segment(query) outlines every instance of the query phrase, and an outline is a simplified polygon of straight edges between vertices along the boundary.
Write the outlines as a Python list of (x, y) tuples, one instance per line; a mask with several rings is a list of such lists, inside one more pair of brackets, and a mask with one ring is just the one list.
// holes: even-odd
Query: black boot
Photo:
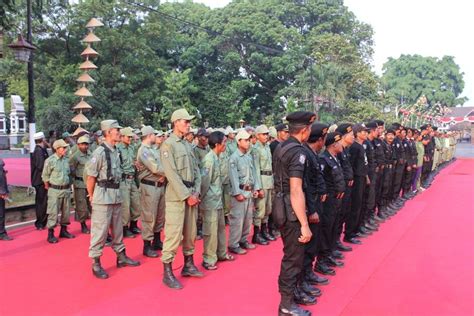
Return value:
[(344, 266), (344, 262), (336, 260), (334, 257), (330, 256), (329, 255), (326, 259), (325, 263), (329, 266), (336, 267), (342, 267)]
[(130, 224), (130, 231), (134, 234), (136, 235), (141, 233), (141, 231), (138, 227), (137, 225), (137, 221), (131, 221)]
[(317, 303), (316, 297), (309, 295), (302, 290), (297, 286), (294, 292), (294, 300), (297, 304), (302, 305), (313, 305)]
[(314, 285), (325, 285), (329, 284), (329, 280), (316, 274), (315, 275), (311, 269), (312, 268), (309, 268), (305, 270), (305, 274), (304, 276), (306, 281)]
[(262, 237), (268, 241), (274, 241), (277, 239), (271, 235), (268, 228), (268, 224), (264, 223), (262, 223), (261, 232)]
[(304, 279), (303, 280), (299, 282), (298, 286), (300, 289), (301, 290), (310, 296), (319, 297), (321, 296), (321, 290), (315, 287), (314, 287), (308, 282)]
[(54, 236), (54, 229), (48, 229), (48, 234), (47, 241), (50, 243), (58, 243), (58, 239)]
[(101, 265), (100, 258), (94, 258), (93, 260), (92, 271), (94, 276), (100, 279), (107, 279), (109, 276), (106, 272)]
[(254, 235), (253, 233), (252, 243), (262, 245), (267, 245), (269, 244), (268, 241), (263, 238), (260, 233), (260, 227), (254, 225)]
[(153, 250), (151, 245), (151, 241), (144, 240), (143, 255), (147, 257), (154, 258), (156, 258), (160, 255), (155, 251)]
[(292, 303), (288, 305), (290, 306), (284, 306), (280, 303), (278, 314), (280, 316), (284, 316), (288, 315), (295, 316), (311, 316), (311, 312), (307, 310), (303, 309), (295, 303)]
[(336, 274), (335, 270), (328, 266), (326, 262), (323, 260), (319, 260), (319, 258), (314, 268), (314, 271), (320, 273), (324, 275), (334, 275)]
[(154, 233), (154, 237), (152, 245), (152, 249), (156, 251), (157, 250), (162, 250), (163, 248), (163, 244), (161, 240), (161, 235), (158, 231), (158, 233)]
[(202, 277), (203, 275), (203, 273), (198, 270), (193, 261), (193, 255), (189, 255), (184, 257), (184, 264), (183, 268), (181, 272), (181, 275), (187, 277)]
[(139, 266), (141, 262), (133, 260), (127, 256), (125, 250), (124, 250), (117, 255), (117, 267), (119, 268), (127, 266)]
[(67, 229), (67, 226), (63, 225), (62, 224), (59, 237), (62, 238), (71, 239), (75, 238), (75, 235), (70, 234)]
[(85, 222), (81, 222), (81, 232), (84, 234), (90, 234), (90, 231)]
[(332, 257), (339, 260), (343, 260), (345, 258), (341, 251), (337, 250), (333, 250), (331, 254)]
[(123, 237), (126, 238), (135, 238), (135, 235), (129, 230), (128, 226), (123, 226)]
[(347, 252), (352, 251), (352, 247), (344, 245), (339, 239), (336, 243), (336, 246), (339, 251), (342, 251)]
[(170, 288), (175, 289), (182, 289), (183, 287), (173, 274), (172, 265), (171, 263), (164, 263), (164, 270), (163, 283)]

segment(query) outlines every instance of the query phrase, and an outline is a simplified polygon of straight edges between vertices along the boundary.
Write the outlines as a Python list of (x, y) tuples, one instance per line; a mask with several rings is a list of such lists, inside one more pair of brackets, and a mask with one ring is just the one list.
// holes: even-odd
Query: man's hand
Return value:
[(348, 182), (348, 186), (351, 187), (353, 186), (354, 180), (349, 180)]
[(306, 226), (301, 226), (301, 235), (298, 239), (299, 242), (303, 243), (307, 243), (311, 240), (312, 234), (311, 230), (310, 230), (308, 225), (304, 225)]
[(407, 166), (407, 170), (409, 173), (412, 169), (411, 166)]
[(192, 207), (193, 206), (197, 205), (199, 202), (199, 200), (197, 196), (193, 195), (192, 195), (188, 197), (187, 200), (186, 199), (188, 205)]
[(0, 198), (5, 200), (8, 199), (9, 195), (8, 197), (8, 194), (2, 194), (1, 196), (0, 194)]
[(319, 220), (319, 215), (316, 213), (312, 214), (308, 217), (309, 222), (312, 223), (319, 223), (320, 219)]
[(325, 194), (321, 196), (320, 199), (321, 202), (325, 202), (327, 198), (327, 194)]
[(167, 177), (161, 176), (160, 176), (158, 180), (159, 183), (161, 183), (165, 182), (166, 178)]
[(371, 184), (370, 178), (367, 176), (366, 179), (366, 184), (369, 185)]
[(134, 162), (135, 168), (138, 170), (136, 171), (140, 171), (144, 170), (145, 166), (138, 161), (136, 161)]
[(258, 193), (258, 198), (264, 198), (265, 195), (264, 190), (259, 190)]
[(239, 195), (234, 196), (237, 201), (242, 202), (246, 199), (245, 198), (242, 194), (237, 194)]
[(49, 183), (48, 182), (44, 182), (44, 186), (47, 191), (49, 188)]
[(259, 196), (259, 192), (257, 191), (253, 191), (252, 194), (253, 199), (254, 198), (258, 198)]

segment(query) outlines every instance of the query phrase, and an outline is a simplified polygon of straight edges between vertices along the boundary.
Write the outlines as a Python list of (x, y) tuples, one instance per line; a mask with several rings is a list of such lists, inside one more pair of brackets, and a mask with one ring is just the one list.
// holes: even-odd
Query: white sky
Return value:
[[(466, 96), (470, 99), (463, 106), (474, 106), (474, 55), (472, 41), (474, 2), (467, 0), (436, 1), (432, 0), (345, 0), (345, 5), (354, 12), (358, 19), (370, 24), (374, 30), (375, 51), (373, 65), (376, 72), (380, 75), (383, 63), (390, 57), (396, 58), (403, 54), (419, 54), (423, 56), (441, 57), (445, 55), (455, 56), (455, 61), (464, 73), (465, 88), (462, 96)], [(225, 6), (230, 0), (193, 0), (205, 4), (213, 8)]]

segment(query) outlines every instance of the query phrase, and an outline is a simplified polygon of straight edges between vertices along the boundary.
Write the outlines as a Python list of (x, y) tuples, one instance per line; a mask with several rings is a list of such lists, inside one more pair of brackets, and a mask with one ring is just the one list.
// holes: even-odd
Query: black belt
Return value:
[(122, 180), (129, 179), (134, 179), (135, 177), (135, 175), (122, 174)]
[(69, 183), (68, 185), (55, 185), (50, 183), (49, 186), (54, 189), (59, 190), (65, 190), (70, 188), (70, 187)]
[(253, 185), (248, 185), (240, 184), (239, 187), (241, 190), (248, 191), (252, 191), (253, 187)]
[(100, 188), (101, 187), (109, 189), (119, 189), (120, 187), (120, 183), (111, 182), (107, 181), (98, 181), (97, 184)]
[(194, 184), (196, 183), (193, 182), (182, 180), (183, 184), (188, 188), (190, 188), (194, 187)]
[(261, 171), (260, 173), (261, 175), (272, 176), (273, 175), (272, 171)]
[(142, 179), (141, 181), (140, 179), (140, 183), (152, 186), (158, 187), (162, 187), (164, 186), (166, 182), (157, 182), (149, 180)]
[(82, 181), (83, 181), (83, 177), (77, 177), (76, 175), (75, 180)]

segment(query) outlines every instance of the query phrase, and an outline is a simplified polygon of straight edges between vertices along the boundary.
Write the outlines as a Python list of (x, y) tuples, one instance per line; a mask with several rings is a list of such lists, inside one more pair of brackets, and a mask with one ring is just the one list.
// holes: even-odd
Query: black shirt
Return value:
[(36, 145), (36, 146), (33, 153), (31, 161), (31, 180), (32, 186), (34, 186), (43, 185), (42, 174), (43, 169), (45, 160), (49, 157), (48, 153), (46, 149), (38, 145)]
[(372, 142), (375, 148), (375, 152), (374, 157), (376, 165), (380, 167), (380, 166), (385, 165), (385, 157), (383, 145), (381, 140), (377, 138), (374, 138), (374, 139)]
[(306, 205), (309, 215), (313, 214), (318, 211), (321, 211), (322, 209), (320, 201), (319, 196), (326, 194), (327, 192), (326, 186), (322, 172), (320, 168), (320, 160), (316, 153), (306, 144), (303, 145), (306, 155), (306, 165), (305, 170), (304, 189), (306, 201)]
[(280, 141), (279, 141), (275, 139), (275, 140), (270, 143), (270, 145), (269, 145), (272, 156), (273, 156), (274, 152), (276, 148), (280, 143)]
[(353, 180), (353, 171), (349, 156), (350, 156), (349, 149), (350, 148), (344, 148), (342, 152), (337, 155), (337, 157), (341, 165), (343, 170), (344, 178), (347, 181)]
[(363, 145), (359, 144), (358, 142), (354, 142), (349, 149), (350, 154), (350, 158), (351, 164), (353, 168), (354, 176), (367, 176), (368, 174), (368, 163), (366, 153), (364, 148)]
[(333, 156), (326, 150), (320, 155), (321, 168), (326, 186), (328, 194), (336, 194), (341, 193), (345, 191), (345, 181), (343, 171), (338, 159)]
[(375, 148), (372, 142), (368, 138), (365, 142), (364, 140), (363, 146), (366, 152), (367, 161), (368, 163), (368, 170), (369, 174), (373, 174), (375, 173), (375, 169), (377, 166), (375, 159)]
[[(273, 167), (275, 191), (280, 193), (282, 185), (283, 193), (289, 193), (290, 191), (289, 181), (290, 177), (304, 179), (305, 168), (307, 159), (305, 150), (299, 141), (290, 135), (290, 138), (277, 147), (274, 153), (273, 160)], [(278, 151), (281, 150), (291, 143), (297, 144), (298, 145), (288, 150), (280, 160), (276, 159)]]

